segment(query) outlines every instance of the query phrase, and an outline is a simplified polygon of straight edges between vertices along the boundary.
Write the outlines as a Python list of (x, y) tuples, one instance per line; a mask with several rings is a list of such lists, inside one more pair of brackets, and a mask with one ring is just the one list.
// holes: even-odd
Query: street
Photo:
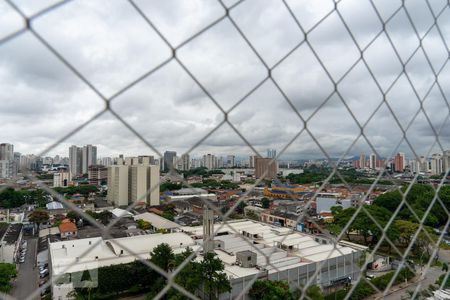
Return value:
[(389, 295), (387, 295), (384, 299), (388, 300), (409, 299), (410, 297), (408, 293), (408, 291), (410, 291), (414, 292), (417, 286), (420, 284), (420, 290), (427, 289), (430, 284), (434, 284), (438, 278), (443, 272), (442, 273), (441, 267), (431, 267), (428, 271), (424, 280), (411, 284), (411, 285), (404, 289), (396, 291)]
[[(28, 247), (24, 263), (19, 264), (18, 276), (14, 283), (14, 287), (11, 293), (11, 295), (17, 299), (26, 299), (33, 292), (38, 288), (37, 279), (38, 281), (38, 270), (35, 266), (35, 259), (37, 243), (37, 238), (27, 238), (28, 243)], [(39, 296), (34, 299), (40, 299), (40, 296)]]

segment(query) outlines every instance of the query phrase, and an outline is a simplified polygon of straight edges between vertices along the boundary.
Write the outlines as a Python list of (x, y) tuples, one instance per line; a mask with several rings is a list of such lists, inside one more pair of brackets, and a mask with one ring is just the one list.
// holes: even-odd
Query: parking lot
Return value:
[[(15, 280), (13, 289), (11, 295), (17, 299), (25, 299), (33, 292), (37, 289), (38, 285), (38, 280), (39, 276), (38, 273), (38, 269), (35, 265), (35, 257), (37, 242), (37, 238), (27, 238), (27, 248), (25, 256), (23, 262), (18, 264), (19, 267), (17, 279)], [(39, 295), (32, 299), (40, 299)]]

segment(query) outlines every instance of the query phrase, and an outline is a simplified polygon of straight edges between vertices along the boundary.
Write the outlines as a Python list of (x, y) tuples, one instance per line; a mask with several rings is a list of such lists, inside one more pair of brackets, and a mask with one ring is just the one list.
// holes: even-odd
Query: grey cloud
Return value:
[[(0, 117), (2, 121), (2, 141), (15, 143), (17, 151), (24, 153), (37, 153), (103, 108), (103, 102), (28, 33), (0, 46)], [(68, 4), (33, 22), (36, 29), (104, 94), (111, 95), (171, 55), (171, 51), (127, 2), (109, 2), (81, 1)], [(161, 152), (169, 148), (183, 153), (223, 121), (223, 114), (177, 63), (172, 61), (113, 101), (112, 109)], [(267, 71), (233, 26), (229, 20), (225, 19), (178, 50), (176, 55), (226, 111), (267, 76)], [(258, 151), (263, 153), (268, 148), (282, 149), (301, 129), (303, 124), (269, 79), (230, 113), (229, 120)], [(270, 67), (304, 38), (282, 3), (272, 1), (245, 1), (231, 11), (231, 16)], [(305, 43), (272, 71), (272, 76), (303, 117), (308, 118), (335, 88)], [(215, 1), (137, 1), (146, 15), (173, 45), (177, 45), (224, 14), (224, 9)], [(67, 145), (90, 143), (99, 145), (99, 155), (154, 153), (108, 112), (50, 152), (67, 155)], [(330, 156), (342, 156), (361, 132), (341, 100), (335, 95), (308, 121), (308, 127)], [(359, 57), (359, 53), (335, 12), (307, 36), (334, 79), (339, 79)], [(365, 65), (361, 61), (338, 85), (338, 90), (360, 124), (364, 124), (383, 98)], [(369, 67), (385, 92), (403, 68), (384, 33), (363, 53)], [(360, 45), (364, 46), (381, 29), (369, 2), (342, 0), (338, 7)], [(389, 155), (403, 135), (384, 103), (363, 130), (380, 155)], [(206, 153), (248, 155), (252, 151), (226, 123), (194, 150), (193, 156)], [(405, 127), (420, 105), (403, 75), (385, 97)], [(403, 60), (413, 51), (418, 41), (402, 11), (386, 26)], [(287, 1), (300, 22), (307, 30), (334, 7), (333, 1), (303, 1)], [(405, 68), (422, 98), (435, 79), (421, 49)], [(433, 133), (424, 116), (420, 114), (406, 134), (417, 152), (424, 155), (432, 145)], [(448, 52), (437, 31), (433, 30), (422, 43), (436, 71), (448, 60)], [(305, 132), (286, 150), (285, 157), (294, 159), (324, 156), (311, 138)], [(450, 112), (435, 86), (423, 105), (435, 127), (440, 127)], [(421, 21), (423, 7), (409, 3), (407, 9), (421, 33), (429, 24), (429, 15)], [(398, 1), (373, 1), (383, 18), (388, 18), (402, 2)], [(438, 77), (446, 97), (450, 98), (449, 80), (450, 68), (448, 64)], [(349, 151), (348, 155), (371, 150), (361, 137)], [(450, 29), (446, 11), (437, 22), (446, 38)], [(447, 122), (440, 135), (442, 143), (448, 148), (450, 141)], [(28, 15), (43, 7), (19, 1)], [(399, 150), (412, 153), (403, 142)], [(440, 5), (432, 3), (435, 13)]]

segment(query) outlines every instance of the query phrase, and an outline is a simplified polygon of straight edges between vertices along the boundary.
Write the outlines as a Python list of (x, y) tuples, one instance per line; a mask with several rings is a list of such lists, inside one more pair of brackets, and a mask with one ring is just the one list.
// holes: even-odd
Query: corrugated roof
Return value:
[(181, 226), (180, 225), (158, 215), (153, 213), (146, 212), (144, 213), (133, 216), (135, 220), (141, 219), (151, 223), (152, 226), (158, 229), (171, 229), (178, 228)]

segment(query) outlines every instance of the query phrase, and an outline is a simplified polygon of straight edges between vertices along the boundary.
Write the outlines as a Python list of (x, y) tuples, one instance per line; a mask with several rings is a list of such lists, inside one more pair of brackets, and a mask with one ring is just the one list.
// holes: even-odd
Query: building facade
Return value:
[(79, 147), (75, 145), (72, 145), (69, 149), (69, 171), (71, 174), (71, 178), (78, 176), (82, 174), (82, 148)]
[(159, 166), (157, 165), (150, 164), (150, 159), (141, 159), (135, 158), (118, 159), (117, 164), (108, 167), (107, 176), (107, 182), (108, 188), (107, 199), (110, 204), (117, 206), (125, 206), (135, 202), (143, 202), (150, 206), (159, 205)]
[(163, 163), (163, 171), (165, 172), (169, 172), (173, 165), (177, 154), (175, 151), (166, 151), (164, 152)]
[(65, 187), (69, 186), (70, 180), (71, 182), (71, 177), (69, 172), (59, 172), (53, 174), (53, 187)]
[(94, 165), (97, 163), (97, 147), (92, 145), (84, 145), (82, 149), (82, 174), (87, 174), (89, 166)]
[(99, 186), (104, 184), (107, 182), (108, 172), (108, 168), (102, 165), (92, 165), (88, 167), (88, 176), (89, 184)]
[(264, 177), (266, 179), (274, 179), (277, 177), (278, 169), (277, 162), (272, 160), (271, 158), (264, 158), (259, 157), (255, 158), (255, 174), (256, 178), (260, 178)]

